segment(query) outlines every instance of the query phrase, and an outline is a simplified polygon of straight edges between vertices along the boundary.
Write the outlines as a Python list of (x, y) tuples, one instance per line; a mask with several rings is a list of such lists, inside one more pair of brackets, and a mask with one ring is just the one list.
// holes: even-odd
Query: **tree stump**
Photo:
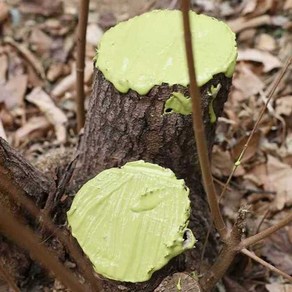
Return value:
[[(106, 33), (99, 48), (94, 76), (93, 92), (90, 100), (86, 122), (77, 151), (77, 164), (70, 183), (65, 188), (62, 184), (62, 192), (76, 191), (83, 183), (95, 176), (103, 170), (114, 167), (119, 167), (130, 161), (143, 160), (171, 169), (179, 179), (184, 179), (190, 190), (191, 208), (192, 208), (189, 226), (198, 240), (196, 248), (170, 261), (168, 265), (156, 272), (148, 282), (127, 284), (111, 281), (104, 281), (105, 291), (153, 291), (165, 277), (177, 271), (192, 271), (198, 268), (204, 240), (211, 222), (201, 177), (192, 127), (188, 86), (189, 82), (184, 51), (181, 15), (179, 11), (153, 11), (117, 26)], [(212, 18), (191, 13), (191, 21), (195, 47), (196, 69), (202, 96), (202, 109), (209, 155), (214, 142), (217, 117), (221, 115), (230, 87), (236, 57), (235, 36), (226, 25)], [(30, 164), (0, 138), (0, 175), (0, 204), (10, 204), (5, 193), (6, 189), (13, 185), (32, 198), (40, 208), (44, 207), (47, 199), (52, 194), (58, 194), (58, 180), (43, 174)], [(206, 253), (207, 259), (212, 260), (216, 254), (217, 243), (213, 234), (210, 238)], [(136, 64), (145, 64), (140, 70), (128, 71)], [(121, 32), (117, 42), (113, 41), (117, 33)], [(0, 241), (0, 250), (5, 251), (5, 239), (4, 246)], [(107, 67), (113, 61), (117, 67)], [(68, 210), (62, 209), (60, 218)], [(162, 285), (159, 289), (170, 291)]]
[[(191, 115), (175, 112), (175, 106), (172, 110), (166, 107), (166, 102), (174, 95), (189, 96), (188, 83), (188, 76), (184, 84), (179, 76), (177, 82), (165, 79), (159, 84), (152, 86), (148, 89), (144, 84), (135, 87), (135, 78), (131, 79), (130, 72), (126, 70), (118, 76), (110, 70), (119, 70), (119, 68), (110, 68), (110, 58), (114, 58), (121, 66), (129, 61), (130, 55), (124, 52), (128, 47), (119, 41), (115, 42), (115, 33), (119, 33), (130, 42), (131, 34), (136, 32), (136, 27), (140, 27), (140, 33), (146, 36), (144, 42), (148, 43), (153, 41), (149, 35), (162, 33), (163, 30), (153, 31), (153, 26), (159, 28), (158, 22), (162, 19), (167, 22), (160, 25), (166, 27), (173, 21), (180, 27), (179, 11), (155, 12), (145, 14), (144, 19), (150, 27), (146, 28), (138, 17), (109, 31), (102, 40), (97, 55), (93, 91), (90, 101), (83, 135), (78, 147), (79, 157), (71, 186), (76, 190), (86, 181), (102, 171), (109, 168), (122, 166), (128, 162), (138, 160), (154, 163), (172, 170), (178, 178), (183, 178), (190, 189), (191, 206), (192, 210), (189, 226), (195, 235), (198, 242), (195, 249), (186, 253), (185, 260), (174, 260), (171, 269), (175, 271), (182, 269), (187, 271), (194, 270), (198, 267), (206, 234), (211, 223), (206, 197), (201, 180), (201, 175), (193, 132)], [(203, 24), (208, 19), (216, 26), (221, 26), (228, 31), (227, 35), (233, 40), (227, 52), (231, 57), (225, 71), (219, 72), (216, 66), (211, 73), (212, 77), (204, 83), (198, 76), (202, 99), (202, 109), (208, 147), (210, 155), (215, 136), (216, 118), (221, 115), (231, 84), (231, 76), (227, 69), (232, 72), (236, 56), (234, 36), (226, 25), (208, 17), (203, 16)], [(160, 277), (154, 274), (152, 284), (128, 285), (129, 291), (152, 291), (159, 281), (154, 284), (155, 278)], [(216, 254), (217, 243), (212, 235), (210, 239), (206, 253), (208, 258), (212, 260)], [(135, 57), (135, 61), (130, 66), (144, 57), (146, 62), (147, 52), (141, 50)], [(135, 47), (139, 52), (142, 39), (138, 37)], [(120, 50), (123, 54), (122, 61), (115, 56)], [(223, 49), (213, 47), (213, 54)], [(142, 78), (146, 83), (152, 78), (148, 76)], [(137, 75), (147, 74), (142, 69)], [(178, 40), (184, 43), (181, 34)], [(168, 33), (172, 32), (172, 27), (168, 27)], [(172, 50), (169, 57), (174, 58)], [(144, 65), (151, 67), (151, 62)], [(214, 97), (214, 89), (218, 88)], [(186, 63), (182, 64), (186, 70)], [(197, 73), (200, 77), (199, 67)], [(179, 47), (179, 52), (184, 53)], [(104, 44), (110, 44), (110, 48)], [(195, 18), (199, 16), (192, 14)]]

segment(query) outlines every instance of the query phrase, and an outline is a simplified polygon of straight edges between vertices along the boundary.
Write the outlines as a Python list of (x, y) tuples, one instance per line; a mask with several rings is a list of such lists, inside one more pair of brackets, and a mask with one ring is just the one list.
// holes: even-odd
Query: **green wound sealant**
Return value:
[[(154, 10), (120, 23), (106, 32), (102, 38), (95, 59), (96, 67), (100, 69), (105, 77), (121, 92), (126, 93), (130, 88), (136, 91), (141, 95), (146, 94), (156, 85), (166, 83), (170, 85), (179, 84), (186, 87), (189, 83), (189, 78), (185, 53), (181, 12), (176, 10)], [(194, 12), (190, 12), (190, 20), (193, 39), (196, 71), (198, 87), (206, 84), (215, 74), (224, 73), (227, 77), (231, 77), (234, 71), (237, 53), (235, 35), (225, 23), (204, 15), (199, 15)]]
[(217, 97), (218, 93), (221, 88), (221, 84), (220, 83), (215, 86), (212, 85), (210, 91), (209, 90), (208, 94), (211, 98), (211, 100), (209, 102), (209, 113), (210, 121), (211, 123), (215, 123), (217, 118), (213, 107), (213, 102), (216, 97)]
[(67, 214), (69, 224), (73, 235), (77, 240), (85, 253), (94, 265), (96, 272), (110, 279), (129, 282), (140, 282), (148, 280), (154, 272), (164, 266), (170, 259), (188, 249), (192, 248), (195, 242), (193, 234), (187, 227), (190, 211), (189, 190), (185, 185), (184, 181), (176, 178), (175, 174), (169, 169), (163, 168), (157, 165), (140, 161), (126, 163), (122, 168), (113, 168), (103, 171), (95, 177), (84, 184), (75, 197), (72, 205)]
[(183, 95), (182, 93), (178, 92), (173, 92), (169, 99), (167, 99), (165, 103), (165, 107), (164, 112), (165, 114), (175, 112), (175, 113), (179, 113), (184, 115), (188, 115), (192, 113), (192, 103), (190, 98)]

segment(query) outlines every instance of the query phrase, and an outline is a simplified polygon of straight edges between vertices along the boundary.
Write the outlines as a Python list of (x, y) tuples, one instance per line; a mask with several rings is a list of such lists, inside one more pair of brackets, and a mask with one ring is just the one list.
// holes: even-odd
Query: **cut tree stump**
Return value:
[[(179, 179), (184, 179), (190, 190), (191, 214), (189, 226), (198, 240), (195, 249), (173, 259), (163, 268), (155, 273), (149, 281), (135, 284), (120, 283), (108, 280), (104, 280), (105, 291), (154, 291), (165, 277), (177, 271), (195, 271), (199, 266), (204, 241), (211, 222), (206, 196), (201, 181), (201, 175), (193, 132), (191, 115), (178, 113), (174, 110), (169, 114), (165, 103), (174, 95), (182, 96), (185, 103), (190, 102), (185, 97), (189, 96), (188, 84), (189, 82), (184, 58), (183, 35), (178, 29), (181, 18), (180, 12), (176, 11), (161, 12), (163, 16), (154, 21), (150, 18), (149, 26), (140, 28), (140, 33), (134, 36), (136, 48), (143, 48), (136, 57), (135, 64), (144, 57), (145, 67), (150, 68), (155, 63), (155, 74), (161, 72), (164, 67), (158, 62), (166, 60), (168, 65), (180, 60), (168, 73), (177, 70), (178, 80), (162, 79), (147, 90), (140, 90), (127, 79), (127, 71), (120, 75), (121, 80), (112, 78), (108, 74), (110, 70), (106, 68), (97, 61), (94, 76), (93, 92), (91, 96), (84, 130), (78, 145), (76, 167), (70, 182), (63, 190), (66, 194), (79, 189), (81, 185), (105, 169), (121, 166), (130, 161), (143, 160), (171, 169)], [(210, 56), (205, 54), (205, 46), (201, 47), (203, 55), (212, 58), (218, 54), (218, 60), (224, 62), (224, 53), (232, 52), (230, 63), (215, 68), (210, 78), (201, 78), (199, 84), (202, 97), (202, 110), (209, 153), (210, 155), (215, 138), (216, 120), (221, 115), (231, 85), (232, 69), (236, 56), (234, 36), (226, 25), (210, 17), (210, 22), (213, 26), (209, 33), (215, 37), (214, 43), (210, 42), (211, 37), (207, 38), (206, 50), (210, 50)], [(0, 179), (0, 204), (11, 204), (5, 193), (6, 183), (5, 179), (9, 179), (18, 188), (35, 201), (39, 207), (43, 208), (49, 195), (56, 192), (58, 184), (53, 177), (46, 176), (31, 165), (5, 142), (0, 138), (0, 173), (3, 179)], [(175, 45), (180, 44), (175, 50), (175, 57), (171, 55), (172, 59), (163, 59), (160, 54), (151, 64), (151, 56), (147, 57), (147, 47), (153, 53), (151, 48), (162, 42), (162, 48), (166, 46), (161, 39), (170, 38), (178, 31), (178, 37), (172, 41)], [(206, 259), (212, 262), (217, 253), (218, 244), (212, 232), (206, 251)], [(121, 42), (112, 48), (123, 53), (123, 44), (127, 44), (128, 37), (133, 35), (128, 31), (122, 35)], [(217, 27), (226, 28), (228, 37), (219, 34)], [(164, 33), (153, 42), (147, 38), (160, 32)], [(145, 77), (151, 70), (141, 70), (136, 76)], [(195, 25), (193, 29), (195, 33), (205, 28)], [(57, 215), (62, 219), (67, 210), (65, 208)], [(197, 73), (200, 79), (200, 72), (206, 67), (201, 64)], [(158, 291), (170, 291), (161, 284)], [(100, 46), (97, 59), (102, 56), (102, 45)], [(6, 242), (0, 245), (0, 251), (7, 247)], [(115, 53), (106, 48), (111, 59)], [(199, 38), (194, 41), (195, 48), (199, 46)], [(121, 25), (122, 28), (134, 22), (130, 21)], [(17, 215), (26, 217), (18, 208)], [(214, 89), (220, 84), (219, 91), (214, 94)], [(172, 14), (176, 16), (167, 20), (168, 14)], [(205, 16), (199, 20), (208, 21)], [(163, 32), (164, 27), (168, 29), (168, 33)], [(166, 15), (166, 23), (159, 23), (164, 20)], [(144, 48), (144, 43), (151, 44)], [(140, 27), (134, 24), (135, 30)], [(193, 12), (192, 17), (198, 17)], [(183, 104), (189, 109), (189, 104)], [(231, 45), (228, 41), (231, 37)], [(124, 87), (128, 84), (129, 88)]]
[[(192, 271), (198, 268), (200, 261), (204, 241), (211, 223), (208, 206), (201, 179), (201, 173), (198, 160), (192, 125), (192, 119), (190, 114), (181, 114), (174, 111), (167, 113), (166, 108), (166, 103), (173, 94), (184, 96), (190, 96), (188, 86), (177, 84), (172, 85), (165, 83), (151, 87), (145, 94), (144, 86), (140, 91), (126, 87), (134, 81), (124, 72), (125, 78), (120, 73), (121, 82), (113, 77), (116, 72), (108, 72), (112, 69), (106, 65), (116, 58), (115, 53), (124, 52), (123, 41), (115, 43), (115, 33), (119, 32), (117, 26), (115, 31), (110, 31), (102, 40), (97, 56), (93, 90), (90, 100), (84, 131), (78, 147), (78, 157), (77, 166), (71, 182), (71, 187), (76, 190), (85, 182), (102, 171), (114, 167), (120, 167), (130, 161), (143, 160), (171, 169), (179, 179), (183, 178), (190, 189), (191, 206), (192, 210), (189, 226), (198, 240), (195, 248), (176, 259), (164, 269), (174, 271), (183, 270)], [(202, 98), (202, 109), (209, 155), (215, 138), (216, 121), (212, 119), (221, 115), (231, 84), (231, 79), (223, 73), (214, 74), (211, 79), (200, 87)], [(117, 286), (128, 291), (152, 291), (162, 279), (163, 272), (157, 271), (151, 280), (143, 284), (130, 284)], [(207, 260), (213, 260), (217, 252), (218, 244), (212, 232), (206, 251)], [(120, 34), (125, 37), (127, 34), (124, 30), (127, 24), (120, 25)], [(219, 90), (216, 94), (216, 98), (212, 98), (210, 94), (219, 84)], [(133, 18), (133, 26), (140, 25), (138, 18)], [(135, 60), (145, 54), (147, 59), (147, 54), (143, 49)], [(131, 54), (125, 55), (126, 59), (131, 58)], [(147, 36), (148, 31), (140, 30)], [(153, 19), (149, 18), (147, 26)], [(124, 62), (118, 59), (119, 65)], [(164, 11), (160, 16), (164, 17)], [(145, 66), (151, 66), (148, 62)], [(132, 33), (130, 28), (128, 34)], [(112, 284), (110, 290), (114, 289)], [(217, 48), (213, 48), (215, 53)], [(99, 58), (104, 58), (100, 62)], [(139, 74), (144, 74), (142, 70)]]

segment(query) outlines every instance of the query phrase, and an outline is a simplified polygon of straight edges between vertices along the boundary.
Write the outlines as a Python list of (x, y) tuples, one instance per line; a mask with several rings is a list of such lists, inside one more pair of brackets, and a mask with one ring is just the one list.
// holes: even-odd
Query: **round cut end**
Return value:
[[(141, 94), (146, 94), (153, 86), (165, 83), (170, 85), (179, 84), (185, 86), (189, 85), (189, 81), (183, 36), (182, 15), (180, 11), (170, 10), (156, 10), (133, 18), (117, 25), (105, 33), (98, 48), (96, 58), (96, 67), (100, 69), (104, 75), (120, 92), (125, 93), (131, 88)], [(231, 77), (233, 73), (237, 54), (235, 35), (226, 24), (211, 17), (190, 12), (191, 28), (194, 46), (195, 61), (198, 85), (201, 86), (208, 82), (215, 74), (224, 73), (227, 77)]]
[(77, 194), (70, 209), (67, 214), (72, 233), (79, 243), (85, 253), (94, 265), (96, 272), (108, 278), (121, 281), (134, 282), (140, 282), (148, 280), (154, 272), (164, 266), (170, 259), (188, 249), (192, 248), (195, 242), (195, 238), (190, 230), (186, 228), (190, 212), (189, 190), (185, 185), (183, 180), (178, 180), (172, 171), (143, 161), (128, 163), (121, 168), (113, 168), (102, 172), (85, 184)]

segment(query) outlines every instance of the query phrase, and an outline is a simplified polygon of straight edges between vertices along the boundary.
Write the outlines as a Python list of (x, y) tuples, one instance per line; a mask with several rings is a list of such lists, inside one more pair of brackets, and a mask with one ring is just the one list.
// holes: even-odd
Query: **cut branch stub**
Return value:
[(192, 248), (195, 242), (193, 234), (187, 227), (190, 211), (189, 191), (183, 180), (178, 180), (172, 171), (153, 164), (142, 161), (131, 162), (120, 168), (113, 168), (103, 171), (84, 185), (75, 197), (68, 215), (68, 221), (73, 234), (86, 254), (92, 262), (97, 272), (108, 278), (120, 281), (133, 282), (142, 282), (148, 280), (154, 272), (160, 269), (169, 262), (169, 260), (186, 250)]
[[(90, 100), (84, 132), (78, 147), (79, 157), (76, 170), (73, 176), (71, 187), (76, 190), (86, 181), (105, 169), (116, 167), (120, 167), (130, 161), (143, 160), (171, 169), (179, 179), (184, 179), (190, 189), (191, 207), (190, 227), (198, 240), (196, 247), (187, 256), (186, 265), (188, 269), (194, 269), (198, 266), (201, 250), (210, 222), (208, 207), (203, 189), (195, 142), (193, 136), (188, 87), (189, 81), (184, 48), (182, 22), (180, 11), (153, 11), (119, 24), (104, 34), (97, 52), (93, 93)], [(225, 24), (212, 18), (191, 12), (191, 23), (194, 36), (197, 76), (202, 96), (202, 108), (209, 154), (213, 144), (217, 117), (221, 115), (224, 103), (227, 99), (236, 57), (235, 36)], [(211, 260), (216, 252), (217, 243), (213, 242), (213, 247), (207, 248), (207, 255)]]

